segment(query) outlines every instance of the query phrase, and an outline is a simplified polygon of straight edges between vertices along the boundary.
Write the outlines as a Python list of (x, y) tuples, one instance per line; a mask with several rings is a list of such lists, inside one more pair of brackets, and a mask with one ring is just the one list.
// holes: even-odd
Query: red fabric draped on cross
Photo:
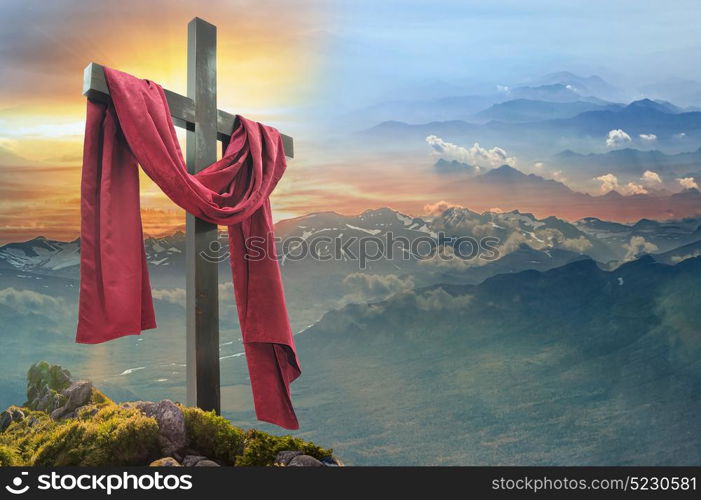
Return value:
[[(109, 68), (104, 68), (112, 102), (105, 104), (88, 101), (81, 192), (81, 274), (79, 316), (76, 341), (80, 343), (98, 343), (156, 327), (140, 217), (138, 166), (179, 206), (203, 220), (228, 227), (230, 255), (236, 301), (258, 419), (290, 429), (299, 427), (290, 399), (289, 384), (301, 374), (287, 314), (280, 272), (276, 256), (269, 196), (287, 167), (280, 134), (275, 129), (240, 117), (222, 159), (193, 176), (187, 172), (163, 89), (158, 85)], [(258, 255), (262, 241), (268, 253), (265, 258), (247, 258), (247, 244), (253, 237), (257, 241), (255, 250)]]

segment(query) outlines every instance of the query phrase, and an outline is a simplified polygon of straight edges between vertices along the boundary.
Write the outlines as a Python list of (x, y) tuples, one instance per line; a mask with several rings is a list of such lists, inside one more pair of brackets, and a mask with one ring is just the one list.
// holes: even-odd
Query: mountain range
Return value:
[[(668, 181), (652, 186), (641, 184), (640, 176), (632, 178), (645, 190), (636, 194), (624, 196), (614, 189), (602, 195), (594, 195), (574, 190), (559, 180), (548, 179), (536, 174), (525, 174), (516, 168), (506, 165), (485, 171), (457, 161), (450, 162), (440, 159), (433, 165), (436, 172), (444, 174), (451, 189), (459, 188), (461, 197), (470, 201), (471, 205), (478, 210), (488, 210), (496, 206), (505, 212), (518, 209), (534, 213), (540, 217), (554, 213), (561, 217), (572, 220), (593, 216), (599, 218), (620, 221), (634, 221), (640, 218), (665, 219), (693, 217), (701, 213), (701, 193), (694, 187), (675, 192), (665, 189), (666, 184), (678, 191), (678, 184), (674, 186), (676, 179), (670, 176), (671, 169), (659, 169)], [(621, 174), (616, 188), (623, 190), (629, 178)], [(588, 179), (591, 185), (593, 175), (580, 172), (582, 178)], [(586, 157), (595, 163), (599, 157)], [(603, 166), (600, 171), (607, 170)]]
[[(412, 143), (416, 148), (428, 135), (436, 135), (450, 142), (469, 145), (475, 142), (482, 144), (495, 144), (509, 151), (519, 151), (521, 155), (532, 156), (555, 154), (565, 149), (573, 149), (601, 151), (606, 149), (606, 139), (609, 131), (620, 129), (628, 134), (631, 144), (646, 147), (650, 144), (639, 135), (656, 135), (656, 145), (673, 150), (687, 150), (701, 146), (701, 112), (695, 111), (676, 112), (675, 107), (647, 99), (643, 99), (624, 106), (610, 106), (560, 118), (523, 121), (504, 120), (494, 120), (483, 123), (469, 120), (469, 115), (439, 121), (436, 114), (430, 121), (417, 123), (402, 122), (394, 118), (360, 132), (358, 137), (371, 142), (377, 147), (397, 147), (400, 143), (411, 148)], [(534, 115), (553, 114), (558, 107), (557, 103), (538, 104), (538, 109), (529, 111)]]
[[(353, 464), (574, 464), (695, 463), (699, 450), (682, 432), (696, 432), (701, 344), (694, 328), (698, 307), (701, 260), (693, 254), (701, 246), (700, 219), (669, 221), (642, 220), (630, 225), (590, 218), (572, 222), (515, 211), (479, 213), (455, 206), (431, 217), (411, 217), (387, 208), (350, 216), (324, 212), (279, 222), (275, 232), (285, 240), (312, 242), (324, 234), (345, 241), (351, 236), (386, 237), (389, 232), (409, 239), (428, 238), (450, 251), (459, 237), (496, 237), (500, 258), (474, 261), (392, 258), (360, 270), (352, 259), (331, 262), (289, 257), (281, 262), (289, 310), (305, 375), (293, 387), (293, 397), (307, 437), (331, 443)], [(43, 238), (0, 246), (0, 321), (13, 327), (4, 331), (0, 359), (6, 371), (0, 396), (9, 401), (22, 396), (26, 364), (37, 357), (75, 366), (101, 383), (114, 398), (184, 400), (184, 240), (182, 233), (145, 240), (159, 329), (97, 346), (75, 346), (72, 337), (76, 321), (78, 241), (58, 242)], [(224, 414), (244, 425), (254, 425), (252, 406), (227, 265), (220, 270), (220, 341)], [(423, 450), (420, 458), (413, 451), (418, 445)]]
[[(300, 397), (317, 436), (332, 436), (354, 464), (420, 464), (430, 455), (432, 465), (470, 464), (515, 465), (633, 465), (696, 464), (701, 458), (696, 437), (701, 428), (697, 417), (701, 407), (701, 341), (697, 329), (701, 292), (701, 258), (691, 258), (671, 267), (646, 256), (607, 273), (590, 260), (577, 261), (545, 272), (530, 271), (495, 276), (478, 285), (458, 286), (441, 285), (398, 294), (388, 300), (369, 304), (353, 304), (326, 314), (323, 319), (296, 338), (308, 378), (313, 376), (314, 396), (302, 389)], [(335, 403), (316, 394), (333, 394)], [(421, 457), (414, 452), (420, 445)]]

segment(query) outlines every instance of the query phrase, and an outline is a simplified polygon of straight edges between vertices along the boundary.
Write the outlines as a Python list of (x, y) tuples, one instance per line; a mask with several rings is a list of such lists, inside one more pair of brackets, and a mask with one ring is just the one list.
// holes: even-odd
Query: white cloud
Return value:
[(681, 186), (685, 189), (699, 189), (699, 187), (694, 178), (695, 177), (688, 177), (684, 178), (680, 178), (678, 179), (677, 180)]
[(435, 203), (424, 205), (424, 212), (428, 215), (434, 216), (442, 214), (446, 210), (453, 207), (460, 208), (465, 208), (461, 205), (452, 203), (444, 200), (441, 200)]
[(658, 247), (654, 244), (645, 240), (645, 238), (641, 236), (633, 236), (628, 243), (623, 245), (623, 248), (627, 250), (627, 252), (624, 258), (625, 261), (633, 260), (643, 255), (652, 253), (658, 250)]
[[(153, 299), (178, 305), (185, 307), (186, 303), (186, 289), (177, 287), (176, 288), (162, 289), (152, 289), (152, 295)], [(219, 298), (223, 297), (228, 300), (230, 295), (233, 294), (233, 283), (229, 281), (218, 285)]]
[(494, 168), (505, 165), (516, 166), (516, 157), (510, 157), (504, 149), (497, 147), (489, 149), (481, 147), (479, 143), (475, 142), (473, 146), (468, 148), (448, 142), (434, 135), (428, 135), (425, 140), (433, 149), (433, 154), (447, 160), (455, 160), (475, 167), (486, 168)]
[(640, 134), (639, 136), (642, 140), (650, 142), (653, 142), (657, 140), (657, 136), (656, 135), (651, 133), (652, 134)]
[(21, 314), (27, 314), (32, 313), (48, 315), (65, 314), (66, 308), (63, 299), (36, 292), (29, 290), (19, 290), (12, 288), (0, 289), (0, 304), (8, 307)]
[(538, 170), (542, 170), (544, 167), (545, 166), (543, 162), (535, 162), (533, 166), (534, 166), (534, 168)]
[(511, 90), (509, 86), (501, 85), (497, 85), (496, 87), (498, 92), (508, 94), (512, 93), (511, 92)]
[(170, 289), (152, 289), (152, 297), (155, 299), (185, 307), (186, 297), (186, 293), (185, 289), (181, 288), (174, 288)]
[(680, 139), (684, 139), (686, 137), (686, 133), (684, 132), (682, 132), (677, 134), (674, 136)]
[(606, 145), (611, 148), (618, 147), (624, 144), (631, 142), (631, 138), (626, 132), (621, 129), (613, 129), (608, 132), (608, 136), (606, 140)]
[(641, 178), (641, 180), (645, 183), (649, 185), (662, 183), (661, 177), (656, 172), (648, 170), (646, 170)]
[[(609, 173), (595, 178), (594, 180), (601, 182), (600, 190), (603, 195), (614, 190), (624, 195), (648, 194), (648, 190), (641, 184), (634, 182), (629, 182), (624, 185), (620, 185), (618, 177), (611, 173)], [(645, 181), (645, 173), (641, 179)], [(653, 171), (651, 174), (657, 175)]]
[(632, 195), (639, 194), (646, 194), (648, 193), (647, 189), (643, 186), (634, 182), (630, 182), (623, 186), (621, 190), (622, 194)]
[(339, 304), (344, 305), (350, 303), (362, 303), (370, 301), (383, 300), (397, 293), (405, 293), (414, 289), (414, 282), (411, 276), (403, 278), (393, 274), (384, 275), (372, 274), (358, 272), (347, 275), (343, 280), (343, 284), (350, 292), (340, 299)]
[(427, 291), (420, 295), (415, 295), (416, 304), (419, 309), (426, 311), (458, 310), (463, 309), (469, 306), (472, 300), (472, 295), (458, 295), (454, 296), (448, 293), (443, 288), (437, 288)]
[(600, 181), (601, 185), (600, 190), (604, 194), (617, 189), (618, 187), (618, 178), (611, 173), (609, 173), (604, 175), (596, 177), (594, 180)]

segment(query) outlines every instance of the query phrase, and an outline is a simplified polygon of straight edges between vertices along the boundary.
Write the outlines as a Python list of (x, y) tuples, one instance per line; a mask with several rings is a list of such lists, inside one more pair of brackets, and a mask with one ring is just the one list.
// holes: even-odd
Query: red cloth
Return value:
[[(280, 134), (273, 128), (240, 117), (222, 159), (193, 176), (187, 172), (164, 92), (159, 85), (105, 67), (105, 74), (112, 100), (107, 104), (88, 101), (81, 193), (81, 277), (79, 315), (76, 341), (80, 343), (98, 343), (156, 327), (143, 241), (139, 199), (138, 164), (174, 203), (203, 220), (228, 227), (231, 262), (236, 301), (258, 419), (290, 429), (299, 427), (290, 399), (289, 384), (301, 374), (287, 313), (280, 272), (276, 256), (269, 196), (285, 171), (286, 163)], [(262, 246), (266, 246), (268, 258), (250, 260)], [(247, 241), (254, 241), (248, 254)]]

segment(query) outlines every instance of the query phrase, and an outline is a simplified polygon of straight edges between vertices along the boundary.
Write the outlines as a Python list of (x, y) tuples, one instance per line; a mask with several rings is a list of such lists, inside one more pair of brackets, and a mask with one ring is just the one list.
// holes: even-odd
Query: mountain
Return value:
[[(495, 272), (509, 272), (531, 268), (540, 268), (529, 264), (538, 264), (542, 258), (523, 252), (523, 245), (543, 253), (545, 258), (541, 261), (552, 263), (551, 268), (587, 255), (603, 263), (616, 258), (617, 250), (602, 244), (596, 236), (585, 233), (572, 224), (552, 216), (540, 219), (529, 213), (523, 213), (516, 210), (509, 212), (496, 212), (490, 211), (480, 214), (464, 208), (453, 207), (448, 209), (432, 221), (431, 227), (434, 231), (457, 237), (471, 237), (478, 240), (485, 237), (497, 238), (502, 257), (491, 265)], [(509, 253), (520, 249), (519, 259)], [(561, 250), (553, 262), (553, 250)], [(521, 262), (520, 266), (513, 265), (517, 260)], [(505, 267), (497, 268), (497, 262)], [(508, 257), (508, 261), (500, 262)]]
[[(673, 220), (663, 222), (647, 219), (642, 219), (633, 224), (622, 224), (605, 221), (592, 217), (588, 217), (575, 222), (576, 227), (583, 232), (603, 243), (609, 248), (615, 251), (618, 259), (625, 259), (636, 247), (639, 251), (650, 254), (659, 254), (664, 252), (680, 250), (690, 243), (701, 240), (700, 220), (696, 218)], [(671, 263), (670, 259), (662, 258), (660, 262)]]
[[(314, 376), (298, 385), (299, 401), (308, 417), (313, 439), (328, 441), (333, 434), (338, 452), (355, 464), (512, 465), (674, 465), (700, 463), (701, 452), (694, 437), (700, 429), (697, 416), (701, 409), (701, 346), (695, 325), (701, 305), (701, 258), (688, 259), (675, 266), (661, 265), (648, 256), (606, 273), (590, 260), (577, 261), (545, 272), (530, 271), (496, 276), (474, 286), (436, 286), (400, 294), (379, 303), (350, 305), (326, 314), (323, 319), (296, 338), (302, 365)], [(321, 394), (335, 394), (333, 401)]]
[(508, 98), (556, 102), (564, 103), (575, 102), (582, 100), (589, 100), (595, 103), (605, 103), (601, 99), (584, 96), (571, 86), (563, 83), (555, 83), (546, 85), (532, 86), (522, 86), (511, 89), (507, 92)]
[(383, 122), (358, 134), (357, 139), (379, 148), (393, 149), (399, 147), (411, 150), (420, 146), (427, 135), (436, 135), (447, 141), (462, 145), (478, 142), (484, 145), (496, 145), (508, 151), (519, 151), (522, 155), (540, 157), (544, 155), (555, 154), (563, 149), (602, 150), (606, 148), (606, 139), (610, 130), (621, 129), (631, 137), (632, 144), (650, 146), (649, 142), (639, 136), (654, 134), (656, 138), (655, 146), (677, 151), (682, 147), (686, 150), (701, 147), (701, 112), (675, 112), (667, 106), (650, 100), (640, 100), (621, 107), (610, 106), (603, 109), (582, 112), (572, 117), (519, 122), (494, 120), (484, 123), (469, 122), (465, 119), (437, 121), (435, 117), (430, 121), (412, 124), (395, 120)]
[(573, 117), (583, 112), (588, 111), (611, 109), (618, 109), (621, 105), (611, 104), (605, 105), (584, 101), (555, 102), (524, 99), (517, 99), (495, 104), (473, 116), (475, 121), (488, 121), (493, 120), (507, 122), (528, 122), (559, 118), (568, 118)]
[(693, 242), (673, 249), (666, 252), (660, 253), (653, 255), (656, 261), (666, 264), (676, 264), (685, 260), (701, 256), (701, 231), (697, 236), (699, 239)]
[(19, 243), (10, 243), (0, 247), (0, 262), (4, 262), (13, 268), (23, 271), (43, 271), (63, 275), (69, 275), (77, 273), (80, 256), (80, 243), (79, 239), (69, 242), (62, 242), (50, 240), (42, 236), (40, 236), (31, 240)]
[(627, 107), (630, 110), (642, 110), (643, 112), (647, 110), (664, 113), (669, 113), (676, 114), (684, 111), (680, 108), (667, 101), (644, 98), (644, 99), (631, 102)]
[(658, 150), (642, 150), (631, 148), (624, 148), (602, 153), (579, 154), (570, 150), (562, 151), (553, 157), (553, 161), (560, 166), (584, 169), (592, 173), (601, 172), (605, 170), (609, 172), (628, 172), (640, 175), (646, 170), (652, 170), (661, 174), (688, 171), (698, 169), (701, 164), (701, 148), (694, 151), (675, 154), (667, 154)]
[(557, 84), (564, 85), (581, 96), (596, 96), (599, 98), (607, 100), (625, 100), (626, 94), (622, 89), (618, 88), (596, 75), (584, 76), (579, 75), (566, 71), (560, 71), (547, 74), (528, 82), (528, 85), (552, 85)]

